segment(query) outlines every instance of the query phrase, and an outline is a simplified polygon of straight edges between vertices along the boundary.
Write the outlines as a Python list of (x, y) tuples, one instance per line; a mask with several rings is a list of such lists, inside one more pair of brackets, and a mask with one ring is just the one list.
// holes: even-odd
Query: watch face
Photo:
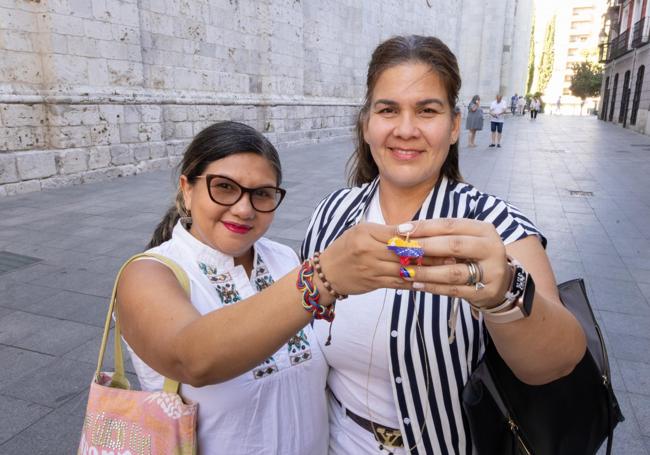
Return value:
[(525, 281), (523, 293), (520, 299), (520, 301), (522, 304), (520, 308), (526, 317), (527, 317), (531, 314), (535, 292), (535, 287), (534, 282), (530, 274), (524, 273), (525, 277)]

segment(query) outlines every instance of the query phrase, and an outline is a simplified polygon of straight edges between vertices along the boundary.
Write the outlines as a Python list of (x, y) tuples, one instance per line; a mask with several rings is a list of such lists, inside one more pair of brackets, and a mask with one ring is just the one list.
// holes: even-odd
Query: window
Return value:
[(607, 116), (607, 111), (610, 93), (609, 82), (610, 82), (610, 78), (609, 75), (606, 79), (605, 84), (604, 96), (603, 97), (601, 109), (601, 114), (600, 119), (605, 121)]
[(643, 83), (644, 73), (644, 67), (645, 66), (641, 65), (638, 70), (636, 79), (634, 96), (632, 106), (632, 110), (630, 120), (630, 125), (636, 125), (637, 115), (639, 107), (641, 95)]
[(624, 79), (623, 90), (622, 90), (618, 122), (621, 123), (626, 124), (627, 118), (627, 111), (629, 99), (630, 91), (630, 76), (631, 72), (629, 70), (625, 72)]
[(617, 73), (614, 77), (613, 88), (611, 94), (611, 101), (608, 120), (611, 121), (613, 120), (617, 91), (617, 87), (619, 76)]

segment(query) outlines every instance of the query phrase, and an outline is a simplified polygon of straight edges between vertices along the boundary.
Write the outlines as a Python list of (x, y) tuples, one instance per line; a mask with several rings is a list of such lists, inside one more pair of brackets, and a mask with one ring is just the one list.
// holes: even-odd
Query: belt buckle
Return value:
[(401, 431), (394, 429), (389, 429), (384, 427), (378, 426), (374, 426), (374, 434), (377, 440), (384, 446), (398, 448), (403, 446)]

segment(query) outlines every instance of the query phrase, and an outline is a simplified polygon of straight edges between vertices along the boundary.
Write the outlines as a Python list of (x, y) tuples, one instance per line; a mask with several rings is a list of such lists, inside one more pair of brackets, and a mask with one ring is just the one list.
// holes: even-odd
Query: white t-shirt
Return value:
[[(386, 298), (387, 289), (380, 289), (361, 295), (351, 295), (345, 300), (338, 302), (336, 308), (337, 315), (332, 327), (332, 340), (329, 346), (323, 345), (328, 336), (329, 324), (319, 321), (315, 321), (314, 328), (330, 368), (327, 384), (342, 405), (354, 413), (374, 422), (393, 428), (400, 428), (396, 402), (395, 403), (389, 366), (389, 323), (393, 305), (393, 297)], [(372, 434), (344, 416), (344, 411), (336, 401), (330, 398), (330, 455), (361, 453), (376, 453), (378, 444)], [(385, 224), (379, 203), (379, 192), (377, 190), (366, 214), (366, 221)]]
[[(198, 430), (199, 454), (242, 454), (253, 455), (292, 454), (326, 454), (329, 440), (326, 404), (326, 389), (327, 365), (311, 327), (307, 325), (267, 360), (252, 370), (223, 383), (197, 388), (185, 384), (181, 384), (180, 395), (199, 404)], [(173, 231), (172, 239), (149, 251), (168, 257), (178, 263), (190, 277), (191, 302), (202, 315), (249, 297), (284, 275), (299, 264), (296, 254), (288, 247), (264, 238), (255, 243), (254, 269), (250, 279), (242, 266), (235, 266), (233, 258), (203, 244), (178, 223)], [(142, 390), (161, 390), (164, 378), (140, 359), (127, 344)]]
[(504, 123), (505, 112), (509, 109), (507, 104), (502, 98), (501, 102), (493, 101), (490, 106), (490, 120), (493, 122), (497, 122)]

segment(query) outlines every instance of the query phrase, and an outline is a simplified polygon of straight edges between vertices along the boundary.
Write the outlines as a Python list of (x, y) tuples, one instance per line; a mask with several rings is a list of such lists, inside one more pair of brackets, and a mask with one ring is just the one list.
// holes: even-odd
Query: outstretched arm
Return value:
[[(302, 307), (302, 296), (296, 287), (298, 267), (264, 290), (247, 299), (202, 316), (192, 305), (171, 271), (159, 262), (143, 260), (130, 263), (123, 273), (118, 286), (118, 309), (124, 337), (136, 353), (150, 366), (161, 374), (184, 383), (199, 386), (221, 382), (243, 374), (272, 354), (311, 319), (311, 314)], [(356, 294), (379, 288), (409, 288), (410, 284), (399, 279), (399, 264), (396, 257), (386, 249), (386, 242), (394, 233), (394, 228), (372, 224), (363, 224), (350, 229), (320, 254), (323, 271), (335, 290), (342, 294)], [(316, 275), (313, 280), (321, 294), (320, 304), (332, 304), (333, 298), (326, 290)]]

